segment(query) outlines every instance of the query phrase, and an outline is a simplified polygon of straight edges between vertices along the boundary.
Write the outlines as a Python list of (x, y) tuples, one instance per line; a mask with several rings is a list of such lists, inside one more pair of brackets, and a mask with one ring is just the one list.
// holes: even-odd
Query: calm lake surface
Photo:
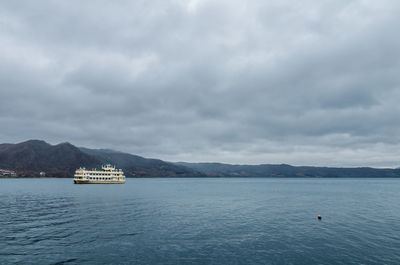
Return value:
[[(128, 179), (125, 185), (74, 185), (72, 179), (0, 179), (0, 264), (205, 264), (400, 264), (400, 179), (216, 179)], [(321, 222), (316, 219), (319, 213), (323, 217)]]

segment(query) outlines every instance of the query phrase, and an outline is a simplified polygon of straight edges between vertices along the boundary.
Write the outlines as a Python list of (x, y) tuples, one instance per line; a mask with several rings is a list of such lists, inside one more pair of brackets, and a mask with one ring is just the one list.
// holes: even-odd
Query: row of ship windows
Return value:
[(108, 177), (110, 178), (102, 177), (89, 177), (89, 179), (94, 180), (112, 180), (113, 178)]
[[(93, 173), (95, 174), (91, 174), (89, 175), (100, 176), (110, 176), (110, 174), (105, 174), (97, 173)], [(117, 173), (116, 173), (112, 174), (116, 176), (121, 175)]]

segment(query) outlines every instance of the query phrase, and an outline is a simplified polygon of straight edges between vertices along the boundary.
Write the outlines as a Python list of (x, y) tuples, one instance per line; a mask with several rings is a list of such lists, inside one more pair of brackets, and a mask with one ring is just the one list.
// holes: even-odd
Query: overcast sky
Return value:
[(248, 164), (271, 163), (287, 163), (296, 165), (400, 167), (400, 1), (379, 0), (270, 1), (216, 0), (56, 1), (2, 0), (0, 6), (0, 142), (16, 143), (30, 139), (41, 139), (53, 144), (69, 141), (74, 145), (95, 148), (108, 148), (171, 161), (203, 162), (208, 161)]

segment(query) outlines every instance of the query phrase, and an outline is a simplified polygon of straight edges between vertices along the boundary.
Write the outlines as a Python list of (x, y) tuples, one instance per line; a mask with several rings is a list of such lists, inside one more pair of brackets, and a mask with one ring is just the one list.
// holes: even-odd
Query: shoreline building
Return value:
[(16, 177), (17, 175), (15, 171), (11, 170), (4, 169), (0, 169), (0, 177)]

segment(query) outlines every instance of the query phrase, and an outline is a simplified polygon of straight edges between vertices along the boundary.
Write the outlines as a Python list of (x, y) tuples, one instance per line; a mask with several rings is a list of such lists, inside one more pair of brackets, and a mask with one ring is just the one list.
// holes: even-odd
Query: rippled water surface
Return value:
[[(128, 179), (125, 185), (73, 185), (71, 179), (0, 179), (0, 264), (215, 264), (400, 264), (400, 179)], [(317, 214), (323, 215), (322, 221), (317, 220)]]

